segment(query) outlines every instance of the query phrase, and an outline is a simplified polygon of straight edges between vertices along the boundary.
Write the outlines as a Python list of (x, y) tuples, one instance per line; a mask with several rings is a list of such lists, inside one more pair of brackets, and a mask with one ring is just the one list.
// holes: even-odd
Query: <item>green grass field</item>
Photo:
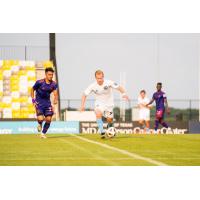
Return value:
[(159, 165), (182, 166), (195, 166), (200, 165), (200, 134), (170, 135), (119, 135), (112, 139), (100, 139), (100, 135), (77, 135), (79, 136), (64, 134), (49, 134), (47, 139), (40, 139), (39, 136), (29, 134), (25, 135), (11, 134), (13, 135), (0, 135), (0, 165), (3, 166), (146, 166)]

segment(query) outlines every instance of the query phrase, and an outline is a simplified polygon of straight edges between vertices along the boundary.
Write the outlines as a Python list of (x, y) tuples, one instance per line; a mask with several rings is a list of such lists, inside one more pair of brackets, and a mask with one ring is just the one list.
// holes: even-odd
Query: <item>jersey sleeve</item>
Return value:
[(154, 100), (156, 99), (155, 95), (156, 96), (155, 92), (152, 97), (153, 101)]
[(108, 81), (110, 86), (115, 89), (119, 88), (119, 84), (113, 81), (110, 80)]
[(166, 99), (167, 99), (166, 93), (163, 93), (163, 98)]
[(87, 96), (93, 92), (93, 84), (91, 84), (91, 86), (90, 84), (86, 90), (85, 88), (84, 95)]
[(53, 85), (53, 90), (57, 90), (58, 86), (58, 85), (55, 81), (54, 87)]
[(39, 80), (38, 81), (37, 80), (33, 86), (33, 89), (36, 90), (40, 87), (41, 84)]

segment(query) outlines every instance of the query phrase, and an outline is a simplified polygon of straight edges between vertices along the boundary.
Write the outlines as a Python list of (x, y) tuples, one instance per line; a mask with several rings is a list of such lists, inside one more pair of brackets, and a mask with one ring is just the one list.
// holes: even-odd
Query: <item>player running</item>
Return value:
[(150, 100), (149, 99), (146, 95), (146, 91), (145, 90), (141, 90), (138, 98), (139, 115), (139, 123), (142, 127), (144, 129), (144, 133), (149, 133), (149, 129), (150, 125), (149, 126), (150, 118), (150, 110), (151, 106), (146, 107), (146, 104), (149, 103)]
[[(54, 97), (53, 104), (56, 105), (58, 100), (57, 86), (56, 82), (52, 80), (53, 78), (54, 71), (53, 68), (46, 68), (45, 71), (45, 78), (37, 81), (36, 82), (32, 88), (31, 91), (32, 102), (36, 109), (36, 112), (38, 124), (37, 130), (38, 128), (38, 132), (41, 132), (42, 130), (41, 137), (42, 138), (46, 138), (46, 135), (45, 135), (47, 131), (50, 126), (52, 117), (54, 113), (53, 108), (53, 106), (51, 105), (50, 96), (50, 95), (53, 91)], [(43, 127), (42, 126), (44, 119), (45, 121), (45, 123)], [(36, 96), (35, 98), (35, 94), (36, 92)]]
[(156, 88), (157, 86), (157, 92), (154, 93), (151, 101), (147, 104), (146, 105), (147, 107), (154, 102), (154, 99), (156, 103), (156, 107), (155, 124), (155, 133), (157, 133), (157, 131), (159, 124), (160, 123), (163, 127), (168, 128), (168, 124), (164, 121), (165, 108), (166, 106), (167, 114), (171, 113), (170, 112), (168, 105), (166, 94), (161, 90), (162, 88), (162, 83), (158, 82)]
[(89, 86), (84, 92), (82, 98), (81, 106), (80, 110), (83, 111), (85, 110), (85, 104), (87, 96), (91, 93), (94, 93), (95, 97), (95, 108), (94, 110), (96, 115), (96, 119), (100, 133), (103, 139), (104, 137), (105, 139), (105, 131), (103, 127), (103, 122), (102, 117), (104, 116), (106, 119), (108, 124), (107, 127), (108, 128), (113, 126), (113, 110), (114, 104), (113, 93), (113, 89), (117, 89), (122, 95), (123, 99), (129, 100), (129, 98), (126, 94), (124, 88), (119, 85), (116, 83), (110, 80), (104, 80), (104, 75), (103, 71), (99, 70), (98, 69), (95, 73), (95, 77), (96, 81)]

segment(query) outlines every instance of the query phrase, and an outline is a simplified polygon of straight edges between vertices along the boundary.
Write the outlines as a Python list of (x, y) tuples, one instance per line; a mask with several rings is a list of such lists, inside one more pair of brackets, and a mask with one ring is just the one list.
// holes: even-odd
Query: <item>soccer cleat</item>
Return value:
[(41, 133), (40, 138), (45, 139), (47, 138), (45, 134), (43, 133)]
[(158, 131), (157, 130), (153, 130), (155, 131), (152, 133), (157, 134), (158, 134)]
[(146, 128), (146, 134), (150, 134), (150, 129), (148, 128)]
[(102, 132), (101, 133), (101, 139), (105, 139), (105, 133), (107, 132), (104, 131)]

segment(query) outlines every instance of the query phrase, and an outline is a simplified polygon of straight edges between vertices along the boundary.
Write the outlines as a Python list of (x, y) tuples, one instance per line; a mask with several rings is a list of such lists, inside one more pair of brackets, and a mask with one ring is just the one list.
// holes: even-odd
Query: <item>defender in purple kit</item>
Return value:
[(156, 104), (156, 108), (155, 121), (155, 133), (157, 133), (157, 130), (160, 123), (163, 127), (168, 128), (168, 124), (164, 121), (165, 108), (166, 106), (166, 110), (169, 115), (170, 111), (168, 105), (166, 94), (161, 90), (162, 88), (162, 83), (158, 82), (156, 88), (157, 88), (157, 92), (154, 93), (151, 101), (147, 104), (145, 105), (148, 106), (154, 102), (155, 100)]
[[(38, 128), (37, 126), (38, 132), (41, 132), (42, 130), (41, 137), (42, 138), (46, 138), (46, 135), (45, 135), (47, 131), (50, 126), (52, 117), (54, 113), (54, 109), (51, 103), (50, 96), (53, 91), (54, 97), (53, 104), (56, 105), (58, 100), (57, 86), (56, 82), (52, 80), (53, 78), (54, 71), (53, 68), (46, 68), (45, 71), (45, 78), (37, 81), (36, 82), (32, 88), (31, 91), (32, 103), (34, 104), (36, 111), (37, 118), (38, 124)], [(45, 123), (43, 127), (43, 122), (45, 119)]]

